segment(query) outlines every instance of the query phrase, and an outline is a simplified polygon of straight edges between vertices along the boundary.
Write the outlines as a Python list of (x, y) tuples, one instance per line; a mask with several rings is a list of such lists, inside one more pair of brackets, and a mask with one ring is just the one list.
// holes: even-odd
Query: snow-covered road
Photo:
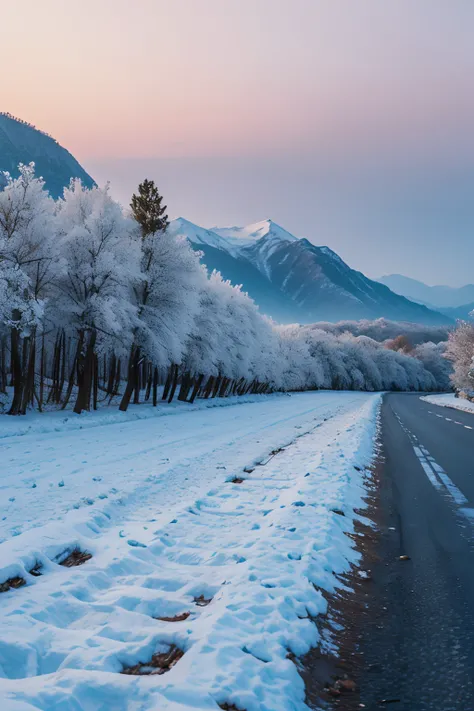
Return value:
[[(257, 397), (200, 409), (178, 405), (162, 417), (157, 410), (143, 408), (141, 416), (98, 413), (82, 420), (47, 415), (3, 429), (0, 420), (1, 503), (0, 583), (20, 575), (28, 585), (0, 594), (0, 705), (1, 711), (36, 709), (67, 711), (217, 708), (217, 704), (232, 704), (245, 711), (304, 708), (304, 688), (289, 653), (301, 655), (318, 642), (317, 628), (308, 618), (324, 612), (325, 602), (318, 588), (333, 589), (336, 574), (358, 558), (345, 532), (352, 530), (353, 508), (361, 505), (364, 492), (361, 467), (369, 463), (373, 452), (379, 394), (322, 392)], [(172, 643), (185, 653), (172, 669), (162, 676), (129, 676), (118, 673), (125, 667), (150, 660), (155, 652), (167, 649)], [(62, 555), (76, 547), (94, 556), (80, 567), (66, 568), (58, 564)], [(156, 620), (186, 613), (191, 614), (179, 622)], [(40, 564), (39, 578), (28, 572)]]

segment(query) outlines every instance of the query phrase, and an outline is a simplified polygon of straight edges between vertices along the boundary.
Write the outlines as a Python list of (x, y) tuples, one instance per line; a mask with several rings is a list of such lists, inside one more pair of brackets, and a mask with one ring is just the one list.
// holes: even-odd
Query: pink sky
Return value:
[(25, 0), (3, 6), (0, 36), (3, 56), (12, 58), (1, 80), (2, 107), (51, 133), (82, 160), (100, 157), (246, 155), (284, 153), (295, 154), (332, 149), (360, 151), (369, 143), (386, 149), (388, 144), (421, 146), (448, 145), (469, 127), (474, 117), (472, 35), (474, 15), (471, 1), (417, 0), (84, 0), (72, 4), (62, 0)]
[(474, 0), (111, 0), (24, 0), (2, 4), (0, 31), (3, 65), (0, 86), (1, 108), (49, 132), (74, 154), (100, 184), (110, 179), (113, 193), (126, 205), (140, 178), (155, 178), (174, 217), (181, 214), (204, 225), (248, 223), (269, 217), (318, 244), (328, 244), (353, 266), (375, 276), (395, 270), (431, 282), (463, 283), (472, 280), (474, 217), (471, 188), (474, 183)]

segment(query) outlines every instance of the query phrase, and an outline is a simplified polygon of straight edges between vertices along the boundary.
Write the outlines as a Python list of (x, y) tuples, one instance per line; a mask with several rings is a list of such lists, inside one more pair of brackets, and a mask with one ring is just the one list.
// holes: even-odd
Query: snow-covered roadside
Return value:
[(239, 405), (288, 396), (288, 394), (279, 392), (266, 395), (255, 395), (233, 396), (225, 398), (199, 399), (192, 404), (181, 402), (177, 400), (171, 403), (159, 403), (157, 407), (153, 407), (151, 403), (143, 403), (139, 405), (130, 404), (126, 412), (118, 411), (118, 403), (114, 402), (113, 406), (102, 406), (97, 411), (83, 412), (80, 416), (72, 412), (72, 403), (67, 411), (55, 409), (46, 413), (31, 411), (21, 417), (0, 417), (0, 440), (15, 436), (23, 436), (31, 434), (47, 434), (51, 432), (64, 432), (81, 429), (87, 429), (110, 424), (123, 424), (131, 421), (152, 419), (158, 417), (187, 413), (204, 409), (225, 407)]
[[(228, 703), (249, 711), (304, 708), (304, 685), (287, 653), (301, 655), (318, 642), (317, 627), (307, 618), (325, 612), (325, 601), (317, 588), (334, 589), (335, 576), (358, 557), (346, 532), (352, 530), (353, 508), (361, 505), (364, 490), (360, 468), (371, 461), (380, 395), (363, 393), (306, 393), (227, 408), (99, 427), (92, 430), (8, 438), (2, 441), (2, 462), (7, 461), (7, 498), (18, 498), (19, 506), (2, 522), (7, 539), (19, 524), (26, 530), (0, 544), (0, 582), (17, 574), (26, 578), (28, 585), (0, 596), (0, 702), (1, 710), (52, 709), (56, 710), (217, 708), (217, 703)], [(186, 653), (164, 676), (132, 677), (118, 674), (124, 666), (148, 661), (154, 652), (173, 642)], [(94, 557), (81, 567), (66, 570), (54, 562), (54, 557), (76, 544)], [(87, 498), (97, 482), (105, 488), (115, 482), (116, 496), (67, 511), (80, 489)], [(23, 499), (31, 489), (37, 498), (38, 529), (21, 523), (35, 499)], [(191, 612), (182, 622), (164, 622), (153, 618)], [(37, 560), (43, 564), (42, 577), (27, 574)], [(36, 488), (25, 487), (25, 471), (35, 476)], [(193, 600), (201, 595), (213, 601), (201, 608)], [(58, 462), (62, 485), (50, 477)], [(269, 452), (283, 445), (289, 446), (269, 459)], [(235, 475), (245, 479), (241, 484), (228, 482)]]
[(456, 398), (453, 393), (446, 393), (444, 394), (422, 396), (420, 399), (435, 405), (458, 409), (467, 412), (474, 413), (474, 403), (464, 398)]

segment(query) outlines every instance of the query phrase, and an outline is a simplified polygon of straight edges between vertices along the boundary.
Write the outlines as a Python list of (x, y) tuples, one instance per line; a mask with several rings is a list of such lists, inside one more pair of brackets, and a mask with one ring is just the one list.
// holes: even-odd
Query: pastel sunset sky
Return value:
[(171, 217), (182, 215), (205, 226), (248, 223), (268, 217), (317, 244), (328, 244), (353, 266), (372, 276), (396, 271), (431, 283), (461, 284), (473, 280), (474, 246), (474, 5), (473, 0), (134, 0), (83, 0), (73, 3), (62, 0), (26, 0), (4, 4), (0, 28), (3, 68), (0, 83), (1, 108), (49, 132), (76, 157), (100, 184), (110, 179), (113, 194), (126, 205), (139, 179), (154, 178), (166, 199)]

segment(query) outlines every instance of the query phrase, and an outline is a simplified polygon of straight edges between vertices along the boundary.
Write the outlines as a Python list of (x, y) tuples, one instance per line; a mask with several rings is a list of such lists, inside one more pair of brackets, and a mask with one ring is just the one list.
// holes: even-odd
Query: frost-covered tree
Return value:
[(442, 342), (436, 344), (432, 342), (428, 342), (419, 345), (414, 349), (413, 354), (423, 365), (426, 370), (431, 373), (436, 383), (436, 389), (443, 391), (448, 391), (452, 389), (451, 376), (453, 369), (451, 362), (446, 357), (446, 343)]
[(97, 352), (129, 348), (137, 309), (130, 301), (131, 283), (139, 278), (139, 246), (133, 235), (133, 223), (122, 214), (120, 206), (111, 198), (107, 188), (85, 189), (79, 180), (73, 180), (58, 204), (59, 249), (62, 266), (58, 280), (58, 297), (55, 305), (64, 327), (73, 330), (77, 340), (77, 346), (71, 374), (69, 392), (73, 381), (73, 371), (77, 369), (78, 391), (75, 408), (76, 413), (90, 409), (91, 389), (97, 377)]
[(278, 331), (280, 340), (280, 355), (283, 365), (283, 371), (280, 382), (278, 384), (278, 389), (293, 390), (303, 390), (318, 387), (317, 382), (317, 371), (318, 365), (317, 360), (311, 357), (311, 353), (309, 345), (303, 331), (298, 326), (292, 325), (279, 327)]
[[(24, 413), (34, 396), (40, 408), (43, 402), (65, 406), (74, 392), (76, 413), (97, 405), (99, 389), (108, 399), (123, 392), (121, 407), (125, 410), (134, 391), (136, 403), (145, 384), (145, 401), (153, 385), (153, 401), (156, 405), (159, 382), (164, 385), (162, 398), (171, 401), (177, 391), (180, 400), (279, 390), (335, 389), (368, 390), (423, 390), (446, 389), (449, 365), (444, 356), (446, 330), (380, 320), (352, 323), (279, 326), (260, 314), (257, 306), (243, 290), (214, 273), (208, 276), (187, 241), (166, 231), (167, 219), (161, 197), (151, 181), (144, 181), (132, 201), (132, 216), (125, 216), (106, 188), (87, 190), (75, 180), (56, 203), (48, 196), (41, 179), (35, 178), (33, 166), (21, 166), (18, 179), (6, 178), (5, 188), (0, 191), (0, 391), (9, 393), (7, 381), (14, 383), (11, 413)], [(474, 325), (462, 324), (450, 337), (445, 353), (454, 363), (453, 383), (470, 390), (474, 349)], [(43, 401), (43, 388), (50, 390)], [(128, 361), (128, 379), (123, 390)]]
[(472, 365), (472, 361), (474, 354), (474, 324), (463, 321), (459, 321), (457, 328), (450, 333), (446, 349), (446, 358), (453, 363), (453, 372), (451, 376), (451, 381), (456, 390), (463, 390), (470, 391), (474, 390), (474, 382), (470, 376)]
[(133, 390), (138, 392), (137, 385), (139, 363), (142, 357), (147, 358), (154, 367), (180, 363), (184, 356), (185, 344), (194, 325), (194, 320), (199, 307), (200, 292), (206, 282), (206, 274), (199, 262), (199, 255), (195, 253), (184, 238), (159, 231), (145, 233), (142, 229), (141, 236), (137, 242), (140, 252), (140, 272), (133, 284), (133, 297), (137, 315), (133, 329), (133, 343), (128, 383), (119, 409), (126, 410), (130, 401)]
[(42, 321), (45, 300), (55, 277), (55, 236), (54, 203), (44, 188), (44, 181), (34, 176), (34, 163), (27, 166), (20, 164), (18, 178), (13, 178), (5, 172), (6, 185), (0, 193), (0, 289), (2, 293), (1, 317), (4, 331), (8, 329), (10, 336), (11, 369), (14, 393), (10, 414), (24, 414), (35, 393), (34, 385), (36, 352), (36, 333)]

